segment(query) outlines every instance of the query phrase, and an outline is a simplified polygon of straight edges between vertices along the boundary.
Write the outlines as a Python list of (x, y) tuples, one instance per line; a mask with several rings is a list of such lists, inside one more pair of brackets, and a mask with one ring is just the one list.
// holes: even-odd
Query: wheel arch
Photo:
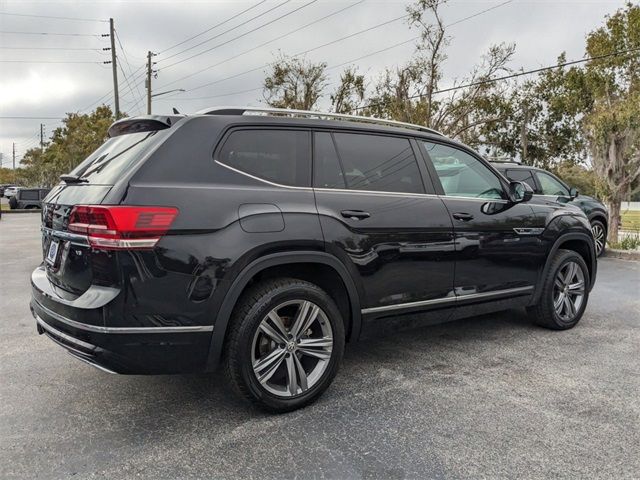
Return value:
[(540, 298), (542, 291), (542, 283), (548, 272), (555, 254), (560, 248), (574, 251), (583, 257), (589, 271), (589, 291), (594, 286), (597, 270), (597, 261), (592, 239), (585, 233), (573, 232), (563, 234), (556, 239), (548, 253), (544, 266), (540, 273), (534, 294), (531, 301), (531, 305), (537, 304)]
[[(346, 340), (354, 340), (359, 337), (361, 326), (361, 309), (359, 295), (356, 286), (347, 269), (342, 262), (335, 257), (325, 252), (306, 251), (275, 253), (258, 258), (245, 267), (235, 278), (225, 295), (217, 314), (211, 341), (205, 371), (213, 371), (218, 365), (221, 358), (230, 320), (234, 309), (242, 294), (254, 281), (281, 276), (303, 279), (316, 284), (327, 291), (337, 304), (343, 314), (348, 313), (345, 319)], [(340, 285), (331, 281), (332, 277), (326, 275), (334, 275), (333, 280), (340, 279), (345, 290), (341, 295)], [(314, 272), (308, 271), (308, 266), (316, 267)]]
[(595, 220), (599, 221), (604, 224), (605, 230), (605, 237), (608, 231), (608, 220), (606, 214), (602, 212), (598, 211), (592, 213), (589, 217), (589, 222), (591, 222)]

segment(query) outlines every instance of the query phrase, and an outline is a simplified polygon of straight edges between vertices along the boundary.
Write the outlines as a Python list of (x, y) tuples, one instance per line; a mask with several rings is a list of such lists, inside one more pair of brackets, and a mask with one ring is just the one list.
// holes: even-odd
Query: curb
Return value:
[(623, 250), (607, 248), (605, 251), (603, 256), (611, 258), (616, 258), (620, 259), (629, 260), (640, 261), (640, 251), (636, 250)]

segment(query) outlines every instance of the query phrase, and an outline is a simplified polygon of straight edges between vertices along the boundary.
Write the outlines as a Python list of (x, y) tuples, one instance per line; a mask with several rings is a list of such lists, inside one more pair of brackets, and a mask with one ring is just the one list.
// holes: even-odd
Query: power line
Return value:
[(0, 31), (0, 34), (11, 34), (34, 35), (38, 35), (61, 36), (65, 36), (88, 37), (101, 37), (101, 34), (96, 34), (74, 33), (68, 33), (46, 32), (35, 32), (13, 31)]
[(0, 60), (0, 63), (29, 63), (52, 64), (93, 64), (102, 65), (105, 63), (111, 63), (109, 62), (83, 61), (59, 61), (37, 60)]
[(190, 41), (234, 19), (266, 2), (266, 0), (262, 0), (254, 5), (244, 10), (209, 28), (172, 46), (165, 49), (159, 52), (158, 51), (158, 56), (174, 48)]
[(66, 47), (18, 47), (4, 46), (0, 46), (0, 49), (11, 50), (53, 50), (76, 51), (94, 51), (101, 52), (105, 49), (95, 48), (88, 48), (84, 47), (80, 48)]
[[(433, 94), (439, 94), (471, 87), (485, 85), (526, 75), (562, 68), (568, 66), (606, 58), (640, 51), (640, 47), (636, 47), (631, 49), (613, 52), (606, 54), (590, 57), (583, 59), (560, 63), (555, 65), (542, 67), (526, 71), (523, 71), (512, 74), (485, 80), (470, 83), (434, 91)], [(373, 106), (378, 106), (380, 102), (368, 104), (360, 107), (355, 108), (355, 110), (361, 110)], [(425, 95), (419, 94), (407, 97), (407, 99), (413, 99), (422, 97)]]
[[(406, 17), (408, 15), (404, 15), (354, 33), (333, 41), (293, 55), (293, 57), (299, 56), (324, 47), (325, 46), (345, 40), (359, 34), (364, 33), (396, 21)], [(327, 70), (338, 68), (351, 63), (392, 49), (416, 40), (421, 37), (419, 35), (380, 50), (370, 53), (340, 64), (328, 67)], [(445, 26), (450, 27), (479, 16), (513, 2), (515, 0), (508, 0), (500, 4), (493, 6), (457, 20)], [(249, 73), (268, 67), (269, 63), (264, 65), (248, 70), (235, 75), (189, 89), (188, 91), (192, 91)], [(214, 67), (229, 60), (228, 59), (206, 68)], [(217, 95), (209, 97), (197, 97), (201, 99), (212, 98), (217, 98)], [(182, 80), (198, 73), (189, 75), (178, 80)], [(231, 93), (229, 94), (224, 94), (224, 96), (230, 96), (237, 93)], [(169, 85), (176, 82), (171, 82), (162, 86)], [(236, 56), (244, 54), (244, 52)], [(251, 91), (258, 89), (252, 89)], [(264, 44), (257, 47), (263, 46)]]
[[(333, 44), (352, 38), (356, 36), (373, 30), (407, 17), (407, 15), (403, 15), (398, 17), (353, 33), (335, 40), (293, 55), (293, 57), (297, 57), (324, 47)], [(228, 80), (268, 67), (271, 64), (267, 63), (266, 64), (217, 80), (194, 87), (187, 91), (193, 91)]]
[[(420, 39), (420, 35), (418, 35), (409, 39), (384, 48), (342, 63), (328, 67), (327, 70), (338, 68), (352, 63), (387, 51)], [(474, 18), (513, 2), (515, 0), (508, 0), (500, 4), (496, 5), (455, 21), (445, 26), (446, 29), (456, 25)]]
[[(126, 64), (129, 71), (130, 76), (133, 77), (133, 72), (132, 68), (128, 60), (127, 55), (119, 36), (119, 35), (116, 29), (115, 35), (121, 50)], [(137, 83), (133, 82), (133, 78), (132, 77), (132, 81), (138, 93), (139, 101), (142, 101), (144, 97), (141, 93)], [(122, 72), (129, 86), (129, 81), (123, 69)], [(133, 96), (134, 95), (132, 90), (131, 92)], [(137, 102), (136, 105), (137, 108)], [(121, 68), (122, 71), (122, 67)], [(131, 87), (130, 88), (131, 91)]]
[(0, 12), (0, 15), (14, 16), (25, 17), (42, 18), (62, 20), (78, 21), (95, 22), (101, 22), (108, 23), (107, 20), (88, 18), (67, 17), (53, 16), (40, 15), (30, 14), (24, 14), (4, 12)]
[(262, 43), (240, 53), (214, 64), (208, 66), (202, 69), (165, 84), (158, 88), (162, 88), (192, 77), (210, 69), (233, 60), (248, 53), (253, 52), (259, 48), (279, 40), (304, 29), (320, 22), (326, 19), (341, 13), (362, 3), (367, 0), (361, 0), (357, 2), (306, 24)]
[[(254, 20), (263, 16), (273, 11), (290, 2), (292, 0), (284, 0), (284, 1), (259, 14), (252, 17), (247, 20), (216, 35), (201, 42), (191, 46), (183, 50), (173, 54), (158, 61), (165, 61), (175, 57), (200, 46), (213, 40), (249, 23)], [(187, 60), (192, 57), (187, 58), (171, 64), (163, 68), (168, 68), (176, 64)]]

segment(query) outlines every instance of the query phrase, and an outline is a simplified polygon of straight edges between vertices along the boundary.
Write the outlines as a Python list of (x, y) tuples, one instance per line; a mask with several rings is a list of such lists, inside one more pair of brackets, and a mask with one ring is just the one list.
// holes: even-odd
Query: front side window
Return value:
[(333, 133), (333, 136), (343, 171), (343, 177), (347, 189), (405, 193), (425, 193), (420, 173), (409, 139), (369, 134)]
[(503, 188), (499, 179), (487, 166), (471, 155), (454, 147), (423, 141), (421, 143), (432, 163), (446, 195), (463, 197), (478, 198), (503, 199)]
[(308, 131), (298, 130), (286, 130), (265, 129), (261, 130), (235, 130), (227, 138), (217, 156), (217, 160), (224, 164), (246, 173), (271, 182), (289, 186), (310, 186), (310, 135)]
[(522, 168), (520, 169), (506, 169), (505, 175), (509, 180), (514, 181), (525, 182), (530, 186), (532, 190), (536, 191), (537, 187), (532, 173), (529, 169)]
[(544, 172), (536, 172), (540, 186), (542, 195), (561, 196), (569, 196), (569, 192), (565, 186), (559, 181), (552, 176)]

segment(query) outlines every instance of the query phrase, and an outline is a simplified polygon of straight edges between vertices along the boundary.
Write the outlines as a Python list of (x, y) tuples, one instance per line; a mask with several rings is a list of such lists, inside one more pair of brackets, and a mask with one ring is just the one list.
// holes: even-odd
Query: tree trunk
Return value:
[(618, 242), (618, 235), (620, 226), (620, 222), (621, 200), (617, 198), (607, 200), (607, 206), (609, 210), (609, 224), (607, 240), (609, 244)]

